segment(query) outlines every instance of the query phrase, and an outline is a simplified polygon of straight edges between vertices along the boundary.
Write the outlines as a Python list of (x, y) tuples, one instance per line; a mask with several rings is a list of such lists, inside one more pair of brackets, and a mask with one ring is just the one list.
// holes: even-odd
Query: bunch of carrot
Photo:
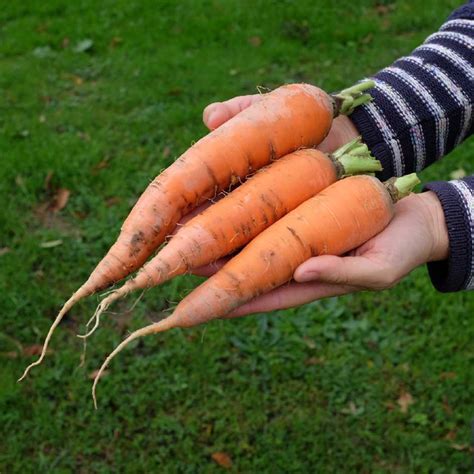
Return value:
[[(99, 371), (93, 386), (94, 400), (97, 381), (112, 357), (135, 338), (177, 327), (189, 327), (225, 316), (240, 305), (289, 281), (297, 267), (310, 257), (322, 254), (338, 255), (357, 247), (382, 230), (393, 216), (393, 202), (407, 194), (418, 180), (412, 175), (384, 184), (369, 175), (346, 177), (350, 175), (371, 174), (381, 170), (380, 162), (371, 157), (366, 146), (356, 139), (328, 156), (313, 148), (320, 143), (328, 133), (334, 117), (341, 113), (350, 113), (353, 108), (371, 99), (365, 91), (374, 85), (368, 80), (332, 96), (308, 84), (294, 84), (278, 88), (197, 142), (149, 185), (124, 222), (118, 239), (87, 280), (64, 305), (47, 334), (40, 357), (26, 369), (20, 380), (25, 377), (31, 367), (42, 362), (54, 329), (73, 305), (83, 298), (109, 287), (141, 267), (140, 273), (103, 299), (87, 326), (95, 323), (85, 338), (98, 327), (100, 315), (112, 302), (134, 290), (152, 287), (242, 249), (215, 274), (181, 301), (171, 316), (133, 333), (112, 352)], [(143, 265), (153, 252), (175, 228), (181, 218), (217, 194), (242, 181), (242, 185), (186, 223), (156, 255)]]

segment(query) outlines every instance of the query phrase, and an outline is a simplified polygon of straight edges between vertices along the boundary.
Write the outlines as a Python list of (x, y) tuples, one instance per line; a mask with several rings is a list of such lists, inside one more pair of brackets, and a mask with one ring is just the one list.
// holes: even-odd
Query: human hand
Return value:
[[(449, 249), (448, 236), (442, 208), (435, 194), (430, 191), (420, 194), (414, 194), (404, 199), (395, 205), (395, 216), (387, 228), (379, 234), (345, 256), (341, 257), (325, 255), (312, 258), (299, 266), (294, 275), (294, 281), (265, 295), (259, 297), (239, 308), (227, 317), (235, 317), (253, 313), (293, 307), (318, 299), (365, 290), (382, 290), (393, 286), (416, 267), (429, 261), (446, 259)], [(260, 94), (236, 97), (225, 102), (209, 104), (203, 112), (203, 122), (212, 130), (252, 104), (261, 99)], [(348, 117), (342, 116), (335, 119), (328, 135), (318, 148), (325, 152), (331, 152), (358, 136), (357, 130)], [(223, 259), (213, 264), (197, 270), (197, 274), (210, 276), (224, 264), (227, 259)]]

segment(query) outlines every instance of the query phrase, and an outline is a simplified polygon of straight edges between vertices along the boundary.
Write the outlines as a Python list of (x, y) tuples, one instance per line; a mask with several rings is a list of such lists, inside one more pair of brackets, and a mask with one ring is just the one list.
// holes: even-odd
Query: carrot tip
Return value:
[(107, 357), (97, 372), (92, 385), (92, 396), (95, 409), (97, 409), (97, 402), (96, 391), (97, 385), (102, 375), (114, 357), (119, 353), (131, 342), (136, 339), (152, 334), (165, 331), (177, 326), (172, 315), (160, 321), (144, 327), (133, 332), (116, 347)]
[(118, 299), (125, 294), (126, 294), (121, 287), (120, 289), (109, 292), (108, 296), (101, 301), (97, 307), (93, 315), (89, 320), (86, 325), (87, 329), (94, 321), (94, 324), (92, 328), (84, 334), (77, 334), (77, 338), (86, 339), (94, 333), (98, 327), (100, 323), (100, 317), (109, 307), (114, 301)]
[(89, 294), (90, 294), (84, 284), (68, 299), (59, 312), (56, 318), (53, 322), (46, 336), (42, 349), (41, 353), (38, 359), (34, 362), (27, 366), (22, 375), (18, 380), (18, 382), (22, 381), (33, 367), (41, 364), (46, 354), (50, 340), (54, 331), (68, 311), (81, 299)]

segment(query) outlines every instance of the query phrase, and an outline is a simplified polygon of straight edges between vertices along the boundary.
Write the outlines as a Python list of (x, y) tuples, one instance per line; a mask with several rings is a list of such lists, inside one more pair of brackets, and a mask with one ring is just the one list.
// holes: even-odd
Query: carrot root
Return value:
[[(231, 236), (221, 229), (223, 235), (227, 237), (225, 252), (218, 253), (206, 245), (220, 246), (216, 236), (218, 231), (215, 227), (206, 225), (202, 220), (196, 227), (209, 229), (209, 237), (200, 235), (187, 240), (201, 243), (198, 254), (193, 257), (195, 249), (187, 248), (178, 253), (178, 247), (173, 247), (177, 240), (171, 241), (155, 258), (150, 260), (137, 275), (107, 297), (99, 306), (92, 318), (96, 324), (84, 337), (91, 335), (98, 326), (101, 314), (116, 300), (136, 289), (156, 286), (176, 275), (183, 274), (186, 269), (210, 264), (210, 260), (203, 259), (202, 255), (211, 255), (215, 258), (220, 258), (244, 245), (267, 226), (279, 218), (283, 208), (288, 208), (286, 212), (300, 203), (294, 197), (290, 198), (287, 191), (291, 186), (282, 187), (276, 183), (272, 183), (274, 195), (280, 195), (279, 201), (266, 200), (265, 205), (272, 207), (274, 213), (271, 218), (256, 234), (252, 234), (256, 229), (249, 216), (245, 217), (240, 226), (247, 238), (243, 240), (241, 231), (235, 231), (238, 221), (231, 205), (231, 198), (224, 198), (220, 203), (220, 207), (228, 203), (227, 209), (221, 207), (221, 211), (226, 211), (235, 218), (230, 218), (235, 235)], [(315, 150), (300, 150), (283, 158), (256, 176), (252, 182), (246, 183), (232, 194), (236, 203), (249, 202), (249, 196), (257, 203), (256, 190), (251, 191), (257, 183), (261, 184), (261, 194), (270, 186), (270, 181), (264, 180), (274, 172), (275, 180), (284, 166), (295, 166), (289, 158), (293, 156), (293, 161), (306, 157), (301, 163), (302, 169), (309, 171), (318, 168), (325, 183), (307, 184), (301, 192), (305, 199), (318, 192), (336, 179), (350, 175), (382, 170), (381, 163), (371, 156), (367, 146), (358, 137), (329, 155), (324, 155), (325, 161), (321, 161), (320, 153)], [(186, 227), (196, 222), (197, 217), (192, 219), (178, 232), (176, 239), (186, 232)], [(218, 216), (219, 205), (204, 212), (202, 216), (210, 216), (213, 211)], [(190, 255), (185, 264), (182, 254)], [(293, 173), (293, 181), (297, 177), (298, 173)], [(235, 238), (239, 238), (238, 242), (232, 246)], [(327, 162), (326, 158), (330, 158), (332, 166)], [(307, 160), (307, 155), (312, 156), (311, 160)], [(309, 162), (314, 168), (309, 169)], [(318, 159), (313, 155), (318, 155)]]
[(178, 326), (176, 318), (171, 315), (170, 316), (162, 320), (135, 331), (132, 333), (117, 346), (107, 357), (97, 372), (96, 376), (95, 376), (92, 388), (92, 396), (95, 409), (99, 408), (97, 404), (96, 389), (97, 385), (103, 373), (113, 358), (119, 353), (130, 343), (134, 340), (148, 335), (155, 334), (169, 330)]
[(61, 309), (53, 323), (52, 323), (44, 341), (42, 350), (40, 355), (38, 359), (34, 362), (28, 366), (27, 366), (22, 375), (18, 380), (18, 382), (22, 381), (33, 367), (41, 364), (46, 354), (50, 340), (55, 329), (59, 325), (63, 318), (72, 307), (81, 299), (89, 294), (88, 289), (84, 286), (83, 286), (77, 290), (64, 305)]
[[(84, 334), (78, 334), (77, 337), (84, 339), (88, 338), (95, 332), (98, 327), (100, 323), (100, 318), (102, 314), (106, 311), (113, 302), (128, 294), (129, 292), (125, 286), (122, 287), (111, 292), (109, 292), (109, 295), (100, 302), (95, 311), (93, 315), (89, 320), (86, 325), (87, 329), (94, 321), (94, 324), (92, 328)], [(134, 304), (132, 308), (136, 305), (139, 300), (137, 300)]]

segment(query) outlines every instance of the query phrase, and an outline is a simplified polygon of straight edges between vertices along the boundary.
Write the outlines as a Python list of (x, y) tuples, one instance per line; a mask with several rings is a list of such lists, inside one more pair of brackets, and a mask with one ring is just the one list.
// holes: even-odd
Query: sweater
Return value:
[[(474, 0), (469, 3), (455, 10), (438, 31), (430, 36), (408, 56), (401, 58), (372, 77), (376, 87), (368, 91), (373, 97), (372, 101), (356, 109), (350, 117), (374, 156), (381, 161), (383, 168), (380, 178), (385, 179), (421, 170), (447, 154), (473, 133), (474, 72)], [(447, 261), (428, 263), (428, 271), (435, 289), (445, 292), (474, 289), (474, 175), (463, 179), (428, 183), (423, 189), (435, 192), (440, 201), (444, 212), (448, 231), (450, 251)]]

